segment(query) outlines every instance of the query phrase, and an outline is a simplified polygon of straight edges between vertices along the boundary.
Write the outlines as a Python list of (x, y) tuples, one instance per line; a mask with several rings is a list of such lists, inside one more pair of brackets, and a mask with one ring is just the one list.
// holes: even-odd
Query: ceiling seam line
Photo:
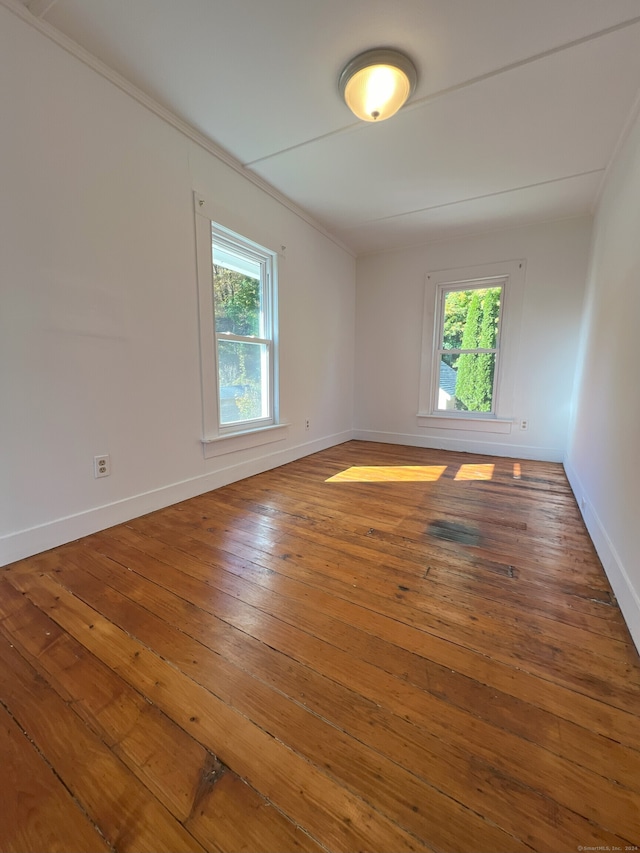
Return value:
[[(640, 15), (631, 19), (544, 51), (506, 65), (446, 88), (437, 91), (418, 99), (412, 100), (403, 107), (403, 111), (410, 111), (443, 97), (471, 87), (477, 84), (573, 48), (640, 23)], [(363, 122), (356, 122), (255, 159), (242, 164), (245, 169), (314, 143), (335, 136), (367, 128)]]
[(520, 186), (472, 197), (416, 209), (384, 217), (361, 221), (356, 228), (378, 222), (382, 222), (429, 211), (499, 196), (502, 195), (547, 185), (577, 178), (593, 175), (605, 171), (605, 167), (599, 168), (569, 175), (560, 178), (556, 178)]
[(566, 222), (592, 215), (585, 213), (563, 215), (548, 215), (528, 222), (511, 225), (503, 225), (488, 226), (484, 228), (480, 227), (474, 230), (460, 232), (456, 235), (435, 235), (429, 239), (415, 239), (409, 242), (378, 249), (363, 249), (358, 252), (357, 259), (377, 255), (391, 254), (418, 247), (454, 242), (459, 240), (501, 232), (519, 230), (525, 227), (541, 225), (553, 222)]

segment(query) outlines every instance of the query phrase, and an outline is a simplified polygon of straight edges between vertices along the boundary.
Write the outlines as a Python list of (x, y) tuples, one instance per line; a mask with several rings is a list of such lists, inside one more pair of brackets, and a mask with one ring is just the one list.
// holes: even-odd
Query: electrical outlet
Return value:
[(94, 478), (102, 478), (110, 475), (110, 454), (102, 454), (100, 455), (94, 456)]
[(521, 419), (520, 424), (520, 428), (523, 432), (524, 431), (528, 430), (528, 420), (526, 419)]
[(310, 429), (310, 419), (308, 418), (306, 419), (305, 420), (305, 431), (309, 431)]

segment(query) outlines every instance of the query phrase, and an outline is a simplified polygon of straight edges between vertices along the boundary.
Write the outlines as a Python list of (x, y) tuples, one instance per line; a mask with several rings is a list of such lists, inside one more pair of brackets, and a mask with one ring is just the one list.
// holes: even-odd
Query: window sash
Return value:
[(239, 335), (229, 332), (215, 332), (216, 340), (222, 340), (261, 344), (267, 345), (271, 346), (273, 342), (271, 338), (263, 338), (255, 336), (247, 336)]
[(467, 354), (483, 354), (498, 353), (498, 347), (490, 349), (483, 348), (461, 349), (447, 349), (441, 348), (438, 352), (442, 354), (452, 355)]
[[(254, 415), (247, 414), (246, 416), (229, 419), (222, 416), (225, 407), (220, 380), (220, 376), (218, 372), (218, 413), (219, 431), (221, 435), (236, 431), (240, 429), (255, 428), (272, 425), (274, 421), (273, 414), (273, 397), (272, 374), (273, 348), (270, 341), (260, 341), (250, 338), (245, 338), (238, 341), (262, 348), (259, 378), (261, 413)], [(219, 344), (234, 343), (234, 339), (222, 335), (216, 347), (216, 357), (220, 360)], [(235, 402), (231, 406), (236, 409)], [(238, 396), (244, 397), (244, 393)], [(227, 403), (227, 408), (231, 404)]]

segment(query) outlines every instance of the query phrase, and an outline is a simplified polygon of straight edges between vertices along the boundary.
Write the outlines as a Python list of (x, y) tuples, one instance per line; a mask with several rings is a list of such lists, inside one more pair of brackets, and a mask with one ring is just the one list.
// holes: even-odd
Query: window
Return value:
[(514, 419), (519, 336), (525, 281), (525, 260), (515, 260), (449, 270), (433, 271), (427, 274), (425, 292), (418, 420), (420, 426), (441, 429), (452, 429), (502, 433), (509, 433)]
[(500, 320), (503, 301), (504, 280), (487, 279), (483, 281), (464, 285), (439, 285), (437, 293), (438, 306), (437, 311), (438, 321), (434, 365), (432, 408), (434, 412), (459, 412), (495, 414), (496, 380), (499, 367)]
[(195, 198), (200, 326), (201, 373), (203, 402), (203, 443), (207, 457), (278, 440), (285, 437), (278, 419), (277, 306), (277, 254), (211, 220), (203, 197), (195, 193)]
[(273, 365), (274, 351), (272, 286), (274, 273), (274, 260), (272, 254), (257, 246), (212, 224), (212, 281), (217, 373), (218, 413), (218, 425), (221, 430), (235, 430), (273, 424)]

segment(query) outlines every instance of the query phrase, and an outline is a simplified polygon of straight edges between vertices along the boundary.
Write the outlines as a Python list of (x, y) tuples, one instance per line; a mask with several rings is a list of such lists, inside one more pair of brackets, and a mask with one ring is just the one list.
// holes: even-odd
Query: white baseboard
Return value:
[(255, 459), (228, 466), (200, 476), (168, 485), (148, 492), (135, 495), (121, 500), (0, 537), (0, 567), (5, 565), (154, 511), (243, 479), (350, 440), (353, 436), (350, 430), (263, 455)]
[(563, 452), (557, 449), (486, 441), (425, 435), (406, 434), (365, 430), (354, 430), (353, 439), (361, 440), (455, 451), (515, 458), (529, 459), (539, 461), (563, 462)]
[(565, 461), (564, 466), (567, 477), (596, 550), (615, 595), (634, 643), (640, 653), (640, 595), (634, 588), (629, 576), (601, 520), (593, 507), (577, 474), (570, 464)]

